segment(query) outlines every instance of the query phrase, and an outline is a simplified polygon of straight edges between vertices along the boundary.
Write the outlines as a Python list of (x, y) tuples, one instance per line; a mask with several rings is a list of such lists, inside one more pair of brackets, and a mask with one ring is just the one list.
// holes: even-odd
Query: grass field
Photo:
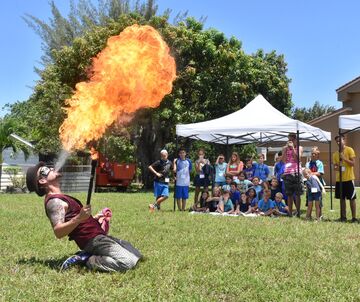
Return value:
[[(110, 233), (133, 243), (146, 257), (135, 270), (124, 273), (107, 273), (91, 272), (81, 268), (76, 268), (60, 273), (59, 268), (63, 260), (78, 250), (76, 244), (65, 239), (57, 240), (52, 232), (50, 224), (44, 212), (42, 199), (33, 194), (0, 195), (0, 301), (360, 301), (360, 281), (359, 224), (341, 223), (333, 221), (339, 216), (337, 199), (333, 201), (335, 212), (330, 212), (329, 200), (325, 202), (324, 214), (327, 221), (316, 223), (294, 218), (263, 218), (221, 217), (206, 215), (191, 215), (187, 212), (172, 212), (173, 199), (166, 201), (160, 212), (149, 213), (147, 206), (153, 198), (151, 193), (97, 193), (92, 196), (93, 213), (106, 206), (113, 210)], [(74, 194), (78, 199), (85, 200), (85, 194)]]

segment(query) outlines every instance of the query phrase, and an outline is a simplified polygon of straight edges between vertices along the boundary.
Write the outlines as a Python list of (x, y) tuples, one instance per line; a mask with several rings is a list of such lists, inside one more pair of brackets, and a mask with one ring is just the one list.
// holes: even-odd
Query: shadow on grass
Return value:
[(40, 259), (36, 257), (33, 257), (29, 258), (23, 258), (18, 260), (17, 263), (21, 265), (36, 265), (40, 264), (54, 270), (60, 270), (60, 268), (62, 264), (68, 257), (64, 257), (60, 259)]

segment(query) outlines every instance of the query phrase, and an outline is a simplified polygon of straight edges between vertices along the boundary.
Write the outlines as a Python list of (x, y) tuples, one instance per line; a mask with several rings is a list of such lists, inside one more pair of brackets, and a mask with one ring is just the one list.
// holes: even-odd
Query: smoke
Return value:
[(57, 172), (62, 168), (65, 163), (66, 159), (68, 158), (70, 154), (69, 152), (65, 150), (61, 150), (58, 160), (55, 165), (55, 171)]

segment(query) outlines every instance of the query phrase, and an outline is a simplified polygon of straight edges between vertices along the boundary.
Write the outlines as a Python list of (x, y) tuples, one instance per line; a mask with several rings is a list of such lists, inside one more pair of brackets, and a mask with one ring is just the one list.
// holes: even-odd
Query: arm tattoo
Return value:
[(47, 215), (50, 220), (53, 227), (54, 227), (59, 223), (63, 223), (65, 220), (65, 216), (67, 207), (67, 203), (62, 200), (58, 198), (54, 198), (50, 200), (49, 200), (46, 206), (46, 211)]

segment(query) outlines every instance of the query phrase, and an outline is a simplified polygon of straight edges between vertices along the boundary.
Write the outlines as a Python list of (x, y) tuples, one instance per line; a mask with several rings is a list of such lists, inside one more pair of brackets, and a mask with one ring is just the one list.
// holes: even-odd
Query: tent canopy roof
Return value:
[(239, 144), (256, 143), (264, 144), (274, 141), (287, 141), (287, 137), (289, 133), (297, 133), (299, 130), (299, 139), (302, 141), (307, 141), (326, 142), (331, 141), (331, 133), (324, 131), (319, 128), (309, 125), (303, 122), (291, 119), (273, 107), (262, 95), (259, 95), (243, 108), (226, 116), (211, 120), (197, 123), (176, 125), (176, 133), (178, 136), (191, 138), (221, 144)]
[(339, 128), (345, 130), (354, 130), (360, 127), (360, 114), (355, 114), (351, 115), (340, 115), (339, 118)]

